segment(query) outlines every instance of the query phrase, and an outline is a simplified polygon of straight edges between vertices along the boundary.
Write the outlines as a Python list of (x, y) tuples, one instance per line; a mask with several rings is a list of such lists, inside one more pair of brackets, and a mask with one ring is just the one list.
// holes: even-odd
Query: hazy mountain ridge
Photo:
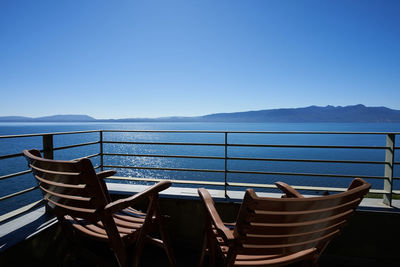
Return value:
[(34, 118), (19, 116), (10, 116), (0, 117), (0, 122), (90, 122), (94, 121), (93, 122), (97, 121), (96, 119), (87, 115), (55, 115), (51, 116), (46, 116), (42, 117)]
[(400, 122), (400, 110), (395, 110), (384, 107), (367, 107), (363, 105), (355, 105), (353, 106), (338, 107), (331, 106), (321, 107), (313, 106), (302, 108), (291, 108), (275, 109), (255, 111), (228, 113), (211, 114), (201, 117), (203, 121), (219, 121), (240, 122), (244, 121), (249, 122)]
[(324, 107), (316, 106), (312, 106), (300, 108), (287, 108), (240, 112), (211, 114), (203, 116), (193, 117), (171, 117), (149, 118), (102, 119), (96, 119), (87, 115), (58, 115), (35, 118), (12, 116), (0, 117), (0, 122), (400, 122), (400, 110), (396, 110), (385, 107), (368, 107), (360, 104), (349, 106), (328, 106)]

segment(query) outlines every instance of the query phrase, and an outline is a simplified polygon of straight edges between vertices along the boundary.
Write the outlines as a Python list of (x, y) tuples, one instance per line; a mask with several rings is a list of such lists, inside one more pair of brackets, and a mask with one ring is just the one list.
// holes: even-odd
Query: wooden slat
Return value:
[(318, 220), (305, 222), (301, 221), (296, 223), (250, 223), (249, 225), (243, 226), (236, 231), (246, 234), (263, 234), (270, 235), (277, 234), (300, 233), (308, 232), (314, 230), (318, 228), (322, 228), (331, 226), (344, 220), (354, 211), (350, 210), (337, 215), (322, 219)]
[(356, 189), (350, 194), (347, 192), (339, 193), (334, 195), (323, 197), (314, 197), (298, 199), (294, 198), (279, 199), (269, 198), (264, 198), (269, 200), (263, 202), (261, 198), (256, 199), (250, 203), (248, 205), (250, 209), (261, 209), (269, 211), (276, 211), (280, 210), (293, 211), (297, 211), (315, 209), (319, 209), (332, 207), (351, 201), (358, 198), (362, 198), (368, 190), (368, 188), (362, 188)]
[(279, 223), (286, 222), (284, 223), (298, 222), (299, 220), (306, 221), (311, 221), (341, 213), (353, 209), (362, 201), (359, 197), (354, 200), (335, 206), (324, 209), (314, 209), (298, 211), (291, 212), (281, 211), (271, 211), (255, 210), (254, 213), (246, 217), (246, 222), (263, 223)]
[(51, 195), (59, 197), (65, 199), (79, 201), (85, 202), (89, 202), (93, 199), (89, 197), (87, 197), (79, 196), (63, 194), (55, 192), (51, 190), (44, 188), (46, 187), (40, 186), (39, 186), (42, 190)]
[[(131, 234), (136, 230), (141, 228), (139, 227), (143, 226), (139, 224), (131, 224), (132, 227), (130, 227), (125, 223), (120, 222), (122, 221), (117, 221), (120, 223), (118, 223), (114, 220), (119, 233), (122, 234)], [(94, 226), (99, 228), (104, 229), (104, 226), (102, 222), (100, 221)]]
[(339, 234), (339, 229), (327, 235), (312, 240), (308, 240), (301, 242), (290, 244), (276, 245), (246, 245), (238, 248), (238, 252), (242, 254), (253, 255), (267, 254), (271, 255), (278, 254), (284, 254), (293, 253), (314, 247), (319, 243), (329, 240), (333, 237)]
[(81, 232), (90, 236), (104, 240), (108, 240), (108, 237), (105, 231), (93, 231), (93, 230), (86, 227), (86, 223), (83, 223), (83, 219), (74, 218), (70, 216), (65, 216), (65, 219), (71, 223), (73, 227), (80, 231)]
[(123, 215), (116, 213), (118, 214), (113, 214), (113, 217), (117, 219), (122, 219), (126, 221), (128, 221), (134, 223), (142, 223), (140, 224), (144, 223), (144, 218), (140, 218), (132, 216)]
[(117, 218), (118, 217), (114, 216), (113, 215), (115, 223), (119, 226), (132, 229), (138, 229), (143, 226), (144, 220), (140, 223), (135, 223), (130, 221), (129, 218), (125, 218), (130, 216), (125, 216)]
[(96, 210), (97, 209), (94, 209), (80, 208), (63, 204), (54, 201), (48, 197), (45, 197), (45, 199), (59, 208), (63, 209), (65, 210), (67, 214), (72, 214), (70, 215), (78, 214), (77, 218), (78, 217), (80, 216), (91, 215), (95, 214)]
[(78, 176), (81, 174), (78, 172), (73, 172), (57, 171), (41, 168), (35, 165), (31, 164), (29, 164), (30, 167), (35, 170), (43, 173), (56, 175), (71, 176)]
[(280, 245), (299, 242), (302, 240), (309, 240), (314, 239), (320, 236), (322, 236), (335, 231), (341, 228), (346, 221), (340, 221), (340, 222), (327, 227), (319, 228), (317, 230), (313, 230), (308, 232), (294, 233), (289, 233), (282, 235), (283, 234), (277, 235), (259, 235), (251, 234), (243, 235), (245, 236), (239, 240), (244, 244), (265, 245)]
[(38, 176), (39, 175), (35, 175), (35, 178), (39, 180), (40, 182), (60, 187), (76, 189), (85, 189), (86, 187), (86, 185), (84, 184), (74, 184), (62, 183), (49, 180), (43, 178)]

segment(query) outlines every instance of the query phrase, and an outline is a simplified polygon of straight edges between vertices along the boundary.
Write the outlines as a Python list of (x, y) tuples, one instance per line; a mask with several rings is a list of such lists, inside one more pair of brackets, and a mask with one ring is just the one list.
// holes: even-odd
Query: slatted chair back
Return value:
[(269, 255), (290, 254), (312, 248), (316, 248), (322, 251), (332, 237), (338, 234), (348, 218), (354, 211), (361, 201), (365, 194), (369, 191), (370, 185), (363, 180), (356, 178), (345, 192), (327, 196), (304, 198), (278, 198), (258, 197), (252, 189), (247, 190), (239, 212), (233, 234), (236, 241), (236, 245), (230, 252), (228, 258), (234, 259), (236, 254), (255, 255)]
[[(163, 228), (163, 221), (158, 204), (158, 193), (170, 187), (172, 182), (166, 181), (160, 182), (135, 195), (122, 199), (116, 200), (112, 202), (103, 178), (110, 176), (116, 172), (110, 171), (96, 174), (91, 161), (86, 158), (68, 161), (44, 159), (38, 150), (24, 150), (23, 152), (43, 194), (44, 198), (53, 209), (60, 222), (65, 222), (76, 230), (96, 239), (109, 242), (111, 248), (114, 252), (120, 266), (126, 266), (130, 264), (137, 267), (144, 242), (148, 240), (165, 249), (171, 266), (175, 265), (172, 251), (166, 234)], [(149, 200), (147, 212), (143, 213), (135, 210), (131, 206), (145, 199)], [(153, 231), (157, 231), (157, 227), (162, 240), (148, 235)], [(131, 248), (134, 243), (134, 251), (127, 253), (127, 248)]]
[(104, 190), (95, 172), (92, 164), (90, 160), (85, 158), (71, 161), (51, 160), (42, 158), (39, 150), (34, 150), (26, 151), (25, 149), (24, 154), (40, 187), (42, 193), (49, 206), (54, 209), (57, 217), (62, 218), (66, 215), (85, 219), (91, 221), (98, 221), (100, 213), (109, 201), (108, 191)]

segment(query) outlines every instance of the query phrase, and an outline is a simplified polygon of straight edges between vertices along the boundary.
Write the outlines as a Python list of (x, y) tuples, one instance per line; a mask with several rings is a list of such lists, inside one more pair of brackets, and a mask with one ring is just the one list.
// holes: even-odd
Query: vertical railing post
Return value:
[[(53, 139), (53, 135), (51, 134), (46, 134), (48, 135), (43, 135), (43, 157), (47, 159), (54, 159), (54, 150)], [(48, 213), (46, 214), (52, 213), (52, 207), (51, 209), (47, 202), (46, 200), (45, 209), (45, 213)]]
[(392, 203), (393, 176), (394, 166), (394, 156), (395, 138), (395, 134), (387, 134), (386, 139), (386, 147), (387, 147), (385, 155), (385, 170), (384, 174), (385, 178), (384, 183), (384, 191), (387, 192), (383, 194), (383, 203), (387, 205), (391, 205)]
[(43, 157), (47, 159), (54, 159), (53, 135), (51, 134), (45, 134), (47, 135), (43, 135)]
[(103, 131), (99, 131), (100, 147), (100, 166), (102, 172), (103, 170), (103, 164), (104, 166), (103, 157)]
[(224, 186), (225, 198), (228, 198), (227, 189), (228, 184), (227, 179), (227, 168), (228, 152), (228, 132), (225, 132), (225, 161), (224, 180)]

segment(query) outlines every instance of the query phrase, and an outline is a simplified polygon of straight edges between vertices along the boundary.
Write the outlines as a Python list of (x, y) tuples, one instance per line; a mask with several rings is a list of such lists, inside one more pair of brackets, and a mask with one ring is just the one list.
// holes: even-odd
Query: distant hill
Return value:
[(53, 116), (47, 116), (43, 117), (33, 118), (18, 116), (12, 116), (0, 117), (0, 122), (93, 122), (97, 120), (87, 115), (55, 115)]
[(317, 106), (313, 106), (302, 108), (297, 108), (275, 109), (255, 111), (228, 113), (221, 113), (208, 115), (200, 117), (200, 121), (209, 121), (220, 122), (224, 121), (235, 122), (305, 122), (400, 122), (400, 110), (395, 110), (384, 107), (367, 107), (360, 104), (346, 107), (338, 106), (337, 107), (331, 106), (321, 107)]
[(95, 119), (86, 115), (59, 115), (35, 118), (12, 116), (0, 117), (0, 122), (400, 122), (400, 110), (396, 110), (383, 107), (367, 107), (360, 104), (349, 106), (329, 106), (323, 107), (317, 106), (313, 106), (301, 108), (290, 108), (274, 109), (228, 113), (219, 113), (195, 117), (172, 117), (150, 118), (136, 118), (114, 119)]

